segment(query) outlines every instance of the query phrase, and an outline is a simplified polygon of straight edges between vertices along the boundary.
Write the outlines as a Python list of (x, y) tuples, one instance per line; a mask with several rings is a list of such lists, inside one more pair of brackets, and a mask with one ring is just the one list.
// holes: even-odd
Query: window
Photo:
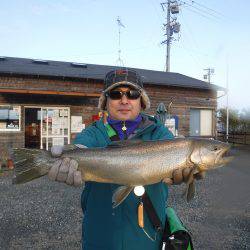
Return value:
[(20, 131), (20, 106), (0, 106), (0, 131)]
[(213, 131), (212, 126), (213, 122), (212, 115), (212, 110), (206, 109), (190, 109), (190, 136), (213, 136), (212, 130)]

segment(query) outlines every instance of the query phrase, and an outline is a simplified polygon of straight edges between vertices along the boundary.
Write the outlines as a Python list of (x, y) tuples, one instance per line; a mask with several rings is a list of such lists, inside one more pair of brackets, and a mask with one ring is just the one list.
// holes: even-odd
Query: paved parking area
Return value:
[(197, 182), (197, 193), (195, 199), (189, 204), (182, 200), (180, 196), (184, 187), (174, 187), (170, 189), (169, 205), (173, 206), (186, 224), (193, 234), (194, 243), (196, 249), (205, 249), (209, 250), (214, 249), (250, 249), (250, 146), (242, 146), (231, 149), (235, 155), (235, 158), (228, 166), (208, 172), (205, 180)]

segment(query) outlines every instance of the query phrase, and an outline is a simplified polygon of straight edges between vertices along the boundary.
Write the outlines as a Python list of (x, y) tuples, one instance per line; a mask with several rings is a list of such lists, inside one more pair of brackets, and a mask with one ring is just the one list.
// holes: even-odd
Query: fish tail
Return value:
[(53, 159), (48, 151), (36, 149), (16, 148), (10, 150), (10, 155), (12, 160), (14, 164), (14, 175), (12, 181), (13, 184), (19, 184), (28, 182), (32, 180), (40, 177), (47, 174), (50, 168), (49, 159)]

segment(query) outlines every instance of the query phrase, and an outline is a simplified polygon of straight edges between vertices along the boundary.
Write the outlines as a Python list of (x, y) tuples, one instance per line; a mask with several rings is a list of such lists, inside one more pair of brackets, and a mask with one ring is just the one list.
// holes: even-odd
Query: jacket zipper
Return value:
[(124, 137), (124, 140), (128, 139), (127, 138), (127, 132), (126, 134), (127, 128), (124, 120), (122, 123), (122, 129)]

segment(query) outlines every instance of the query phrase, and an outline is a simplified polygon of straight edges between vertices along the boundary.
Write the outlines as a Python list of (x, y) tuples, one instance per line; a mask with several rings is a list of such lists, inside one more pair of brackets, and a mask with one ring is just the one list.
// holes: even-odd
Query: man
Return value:
[[(142, 111), (150, 108), (150, 101), (142, 83), (140, 76), (135, 72), (131, 70), (116, 70), (109, 72), (106, 76), (104, 90), (99, 100), (99, 108), (108, 112), (107, 122), (103, 119), (94, 123), (77, 135), (74, 143), (90, 147), (104, 147), (118, 140), (131, 140), (135, 139), (148, 140), (173, 139), (171, 132), (156, 119), (142, 113)], [(84, 250), (136, 250), (140, 249), (147, 250), (158, 250), (161, 242), (161, 234), (156, 232), (153, 226), (144, 212), (144, 229), (140, 228), (138, 224), (138, 216), (137, 211), (140, 200), (133, 192), (126, 198), (124, 202), (114, 209), (112, 207), (112, 193), (119, 185), (91, 182), (87, 182), (82, 193), (81, 203), (84, 216), (82, 232), (83, 239), (82, 246)], [(163, 225), (165, 222), (166, 214), (165, 209), (168, 192), (167, 185), (163, 182), (151, 185), (145, 187), (147, 193), (151, 200), (160, 219)], [(50, 178), (54, 180), (65, 181), (65, 179), (58, 178), (60, 171), (64, 171), (68, 168), (68, 174), (74, 174), (74, 184), (77, 185), (81, 184), (81, 177), (79, 171), (77, 171), (77, 163), (72, 164), (72, 160), (64, 159), (60, 167), (56, 166), (52, 168), (49, 174)], [(176, 171), (172, 179), (166, 180), (167, 184), (177, 184), (183, 182), (183, 173)], [(189, 169), (184, 172), (189, 174)]]

